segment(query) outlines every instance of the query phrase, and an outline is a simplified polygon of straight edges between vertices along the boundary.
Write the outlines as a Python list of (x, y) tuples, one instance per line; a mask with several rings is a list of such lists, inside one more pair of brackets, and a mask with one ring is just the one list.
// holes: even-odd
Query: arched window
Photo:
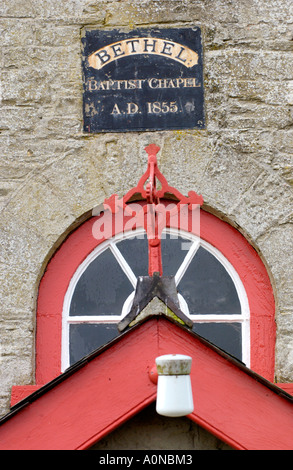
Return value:
[[(192, 191), (186, 197), (170, 186), (157, 168), (156, 155), (158, 147), (150, 144), (146, 149), (149, 155), (148, 168), (136, 187), (132, 189), (121, 200), (115, 194), (105, 201), (103, 213), (90, 219), (69, 235), (50, 261), (40, 284), (37, 311), (36, 362), (36, 384), (46, 383), (58, 375), (69, 366), (119, 334), (118, 322), (127, 315), (132, 304), (138, 276), (151, 276), (156, 272), (165, 276), (174, 276), (181, 310), (189, 319), (193, 330), (240, 360), (256, 372), (270, 380), (274, 379), (274, 354), (275, 340), (274, 299), (270, 280), (263, 263), (254, 249), (236, 229), (204, 210), (199, 210), (203, 198)], [(133, 225), (134, 200), (137, 216)], [(200, 226), (193, 224), (194, 220), (200, 221)], [(193, 211), (194, 205), (198, 208), (198, 212)], [(199, 219), (193, 216), (199, 213)], [(97, 237), (97, 226), (100, 231)]]
[[(63, 309), (62, 350), (62, 371), (66, 368), (115, 337), (119, 335), (117, 324), (129, 311), (133, 299), (138, 276), (148, 276), (148, 247), (146, 234), (142, 229), (120, 234), (100, 244), (84, 261), (73, 275), (66, 293)], [(229, 261), (213, 246), (191, 233), (170, 228), (162, 234), (162, 262), (164, 276), (175, 276), (181, 310), (193, 321), (193, 330), (250, 366), (249, 305), (244, 287), (237, 273)]]
[[(274, 299), (270, 280), (263, 263), (255, 250), (237, 229), (208, 212), (201, 210), (201, 239), (192, 233), (169, 227), (162, 239), (162, 262), (165, 275), (174, 274), (178, 288), (181, 309), (194, 320), (194, 330), (230, 353), (241, 359), (253, 370), (273, 382), (274, 374), (275, 324), (274, 317)], [(69, 235), (49, 262), (40, 284), (37, 309), (36, 354), (36, 384), (44, 384), (60, 374), (68, 365), (118, 334), (116, 324), (129, 309), (133, 295), (136, 276), (147, 274), (147, 247), (143, 229), (133, 237), (133, 232), (118, 233), (108, 239), (98, 240), (91, 235), (97, 217), (92, 217)], [(97, 294), (104, 296), (105, 301), (97, 304)], [(91, 274), (98, 270), (97, 278)], [(201, 302), (193, 301), (199, 297)]]

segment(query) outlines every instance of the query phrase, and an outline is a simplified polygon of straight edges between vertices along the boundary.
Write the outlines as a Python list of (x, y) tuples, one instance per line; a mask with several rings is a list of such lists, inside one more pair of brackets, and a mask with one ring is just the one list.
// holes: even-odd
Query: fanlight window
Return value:
[[(138, 276), (148, 276), (148, 246), (146, 234), (142, 229), (134, 232), (120, 234), (100, 244), (85, 260), (79, 267), (72, 278), (65, 297), (63, 312), (62, 351), (62, 370), (119, 335), (117, 324), (130, 310), (133, 299)], [(210, 244), (190, 233), (167, 228), (161, 237), (163, 276), (174, 276), (181, 310), (193, 321), (193, 330), (222, 349), (242, 361), (248, 366), (250, 361), (249, 320), (249, 309), (245, 290), (236, 271), (223, 255)]]

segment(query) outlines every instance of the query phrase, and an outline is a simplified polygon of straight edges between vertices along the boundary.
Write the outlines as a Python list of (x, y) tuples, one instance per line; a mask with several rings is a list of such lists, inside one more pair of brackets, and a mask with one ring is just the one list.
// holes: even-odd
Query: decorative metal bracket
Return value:
[(159, 223), (159, 215), (163, 208), (160, 202), (163, 198), (172, 198), (173, 205), (168, 217), (171, 217), (178, 213), (181, 205), (186, 205), (190, 211), (196, 206), (203, 204), (203, 197), (191, 190), (187, 196), (182, 195), (177, 189), (169, 185), (166, 179), (158, 168), (157, 157), (160, 147), (155, 144), (150, 144), (145, 149), (148, 155), (148, 165), (146, 171), (139, 181), (137, 186), (128, 191), (126, 195), (119, 199), (117, 193), (104, 200), (104, 207), (115, 213), (121, 209), (127, 213), (129, 203), (135, 199), (144, 200), (147, 204), (143, 207), (144, 215), (144, 227), (147, 233), (149, 249), (149, 275), (152, 276), (156, 273), (163, 274), (161, 255), (161, 237), (162, 231), (165, 227)]

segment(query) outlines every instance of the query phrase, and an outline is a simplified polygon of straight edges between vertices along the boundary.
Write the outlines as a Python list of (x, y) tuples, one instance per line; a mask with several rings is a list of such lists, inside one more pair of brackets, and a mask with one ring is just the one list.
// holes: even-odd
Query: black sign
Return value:
[(91, 133), (115, 131), (130, 131), (205, 128), (201, 33), (199, 28), (195, 28), (134, 30), (130, 32), (93, 30), (86, 30), (83, 39), (83, 80), (84, 92), (83, 101), (84, 131)]

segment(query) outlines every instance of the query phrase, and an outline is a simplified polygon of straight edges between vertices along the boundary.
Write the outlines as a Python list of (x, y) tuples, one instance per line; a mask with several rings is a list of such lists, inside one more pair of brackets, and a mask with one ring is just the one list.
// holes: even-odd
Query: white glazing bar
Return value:
[(245, 319), (243, 322), (242, 327), (242, 360), (247, 367), (250, 367), (250, 323), (249, 319)]
[(244, 320), (243, 315), (239, 314), (201, 314), (203, 315), (197, 314), (199, 315), (193, 314), (189, 314), (188, 317), (196, 323), (199, 322), (226, 322), (224, 323), (231, 322), (243, 322)]
[(69, 360), (69, 323), (65, 320), (67, 319), (63, 319), (62, 326), (62, 341), (61, 362), (61, 372), (64, 372), (69, 366), (70, 361)]
[(95, 315), (90, 316), (80, 315), (81, 316), (75, 315), (77, 316), (69, 316), (67, 320), (69, 324), (78, 323), (116, 323), (120, 321), (121, 317), (121, 315)]
[(123, 256), (120, 251), (114, 243), (110, 243), (110, 248), (113, 254), (117, 260), (119, 264), (129, 279), (134, 288), (136, 287), (137, 279), (137, 278), (133, 272), (129, 265)]
[(175, 281), (176, 285), (178, 285), (186, 271), (190, 263), (198, 249), (200, 244), (199, 240), (195, 240), (192, 244), (184, 259), (175, 276)]
[[(229, 323), (236, 322), (242, 324), (242, 347), (243, 361), (248, 368), (250, 365), (250, 311), (247, 296), (242, 283), (238, 275), (230, 264), (215, 247), (189, 233), (184, 233), (173, 229), (169, 229), (165, 232), (186, 238), (186, 245), (190, 243), (190, 247), (175, 276), (176, 286), (181, 281), (198, 249), (200, 245), (207, 250), (221, 262), (234, 282), (241, 304), (241, 308), (242, 314), (233, 315), (229, 314), (218, 314), (190, 315), (185, 301), (186, 309), (184, 307), (184, 313), (196, 323), (206, 323), (210, 322), (221, 323)], [(137, 279), (128, 263), (116, 245), (117, 241), (129, 237), (122, 234), (109, 241), (96, 249), (78, 269), (71, 281), (70, 286), (66, 294), (63, 311), (62, 332), (62, 372), (69, 366), (69, 325), (82, 323), (97, 324), (117, 323), (121, 320), (121, 315), (91, 315), (69, 316), (71, 298), (78, 280), (87, 267), (95, 257), (109, 247), (119, 264), (130, 281), (135, 290)]]

